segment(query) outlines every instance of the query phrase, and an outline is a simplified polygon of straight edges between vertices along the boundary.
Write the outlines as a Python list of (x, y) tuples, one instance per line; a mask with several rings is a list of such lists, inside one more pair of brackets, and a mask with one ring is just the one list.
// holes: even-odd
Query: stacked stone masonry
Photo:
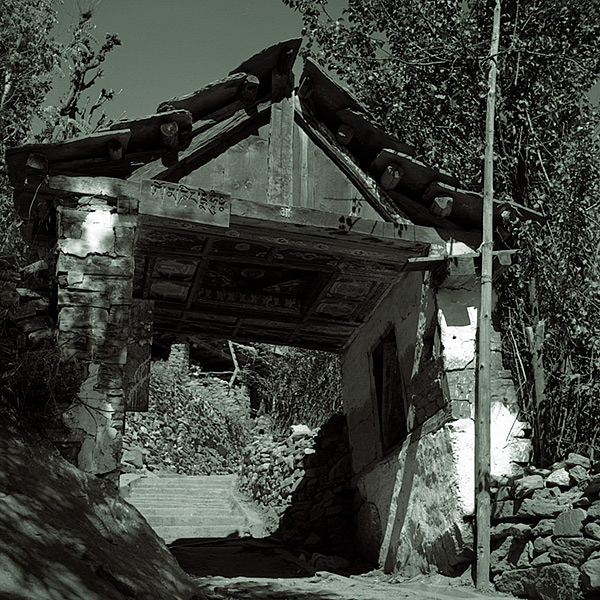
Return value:
[(594, 598), (600, 597), (600, 476), (598, 464), (592, 466), (588, 458), (572, 453), (564, 461), (555, 464), (549, 469), (530, 468), (520, 476), (499, 479), (493, 489), (491, 570), (497, 590), (521, 597), (554, 599), (578, 597), (578, 593), (585, 593)]
[[(137, 386), (138, 363), (147, 363), (150, 350), (151, 316), (144, 316), (146, 335), (135, 332), (136, 341), (132, 341), (131, 320), (134, 271), (134, 241), (137, 216), (132, 212), (119, 210), (113, 203), (103, 199), (82, 197), (77, 202), (77, 208), (58, 207), (58, 254), (56, 272), (58, 287), (58, 344), (65, 358), (76, 357), (84, 372), (84, 380), (81, 386), (78, 399), (63, 415), (64, 423), (81, 445), (76, 464), (81, 470), (118, 479), (125, 410), (129, 389)], [(140, 348), (140, 352), (127, 352), (133, 342)], [(147, 304), (141, 312), (151, 312), (152, 306)]]
[(268, 433), (258, 435), (248, 449), (241, 472), (240, 483), (242, 490), (251, 494), (264, 508), (273, 509), (280, 518), (278, 534), (308, 552), (350, 558), (353, 551), (355, 530), (354, 507), (355, 493), (351, 486), (351, 464), (346, 421), (344, 415), (335, 415), (322, 426), (316, 435), (300, 425), (290, 436), (278, 440)]

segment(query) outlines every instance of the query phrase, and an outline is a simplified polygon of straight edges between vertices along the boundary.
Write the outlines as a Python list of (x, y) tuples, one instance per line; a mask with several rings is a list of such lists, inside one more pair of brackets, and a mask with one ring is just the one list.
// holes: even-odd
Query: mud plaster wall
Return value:
[[(450, 575), (459, 573), (472, 557), (471, 528), (463, 518), (473, 513), (474, 493), (473, 426), (478, 288), (471, 262), (466, 268), (452, 268), (442, 286), (434, 291), (426, 273), (408, 273), (389, 293), (343, 357), (343, 393), (348, 422), (355, 484), (364, 501), (357, 515), (357, 541), (369, 557), (387, 570), (411, 574), (435, 569)], [(370, 352), (392, 324), (396, 334), (399, 359), (406, 390), (408, 438), (384, 455), (381, 444)], [(513, 460), (523, 459), (529, 440), (514, 440), (521, 430), (515, 420), (516, 398), (509, 374), (503, 370), (498, 338), (494, 347), (493, 439), (495, 472), (509, 472)]]

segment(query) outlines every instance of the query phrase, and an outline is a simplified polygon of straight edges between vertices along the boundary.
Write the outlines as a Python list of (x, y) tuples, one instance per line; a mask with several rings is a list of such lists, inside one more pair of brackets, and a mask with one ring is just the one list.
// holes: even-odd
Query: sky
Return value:
[[(96, 27), (94, 35), (101, 44), (107, 32), (118, 34), (123, 44), (110, 53), (103, 66), (105, 74), (100, 86), (122, 91), (115, 100), (105, 105), (107, 116), (114, 119), (124, 116), (135, 118), (154, 113), (159, 103), (170, 98), (187, 94), (223, 77), (249, 57), (276, 43), (301, 36), (302, 20), (300, 13), (292, 10), (280, 0), (66, 0), (59, 12), (59, 35), (64, 42), (69, 39), (69, 27), (75, 23), (81, 7), (95, 6), (93, 22)], [(344, 0), (336, 0), (331, 3), (340, 15)], [(55, 99), (61, 87), (60, 82), (54, 94)]]
[[(59, 12), (58, 34), (65, 44), (69, 39), (69, 28), (76, 22), (80, 10), (94, 7), (95, 38), (101, 43), (107, 32), (118, 34), (123, 44), (109, 54), (103, 66), (105, 77), (93, 88), (92, 100), (95, 100), (102, 86), (121, 92), (113, 101), (104, 105), (109, 119), (136, 118), (155, 113), (158, 106), (162, 101), (187, 94), (223, 77), (249, 57), (278, 42), (301, 36), (302, 19), (300, 14), (286, 6), (282, 0), (64, 0)], [(340, 16), (348, 0), (328, 0), (328, 11), (334, 17)], [(54, 92), (48, 96), (48, 103), (53, 104), (66, 86), (66, 80), (58, 81)], [(592, 98), (597, 102), (600, 97), (600, 82), (593, 90)], [(301, 60), (297, 59), (295, 72), (300, 73)]]

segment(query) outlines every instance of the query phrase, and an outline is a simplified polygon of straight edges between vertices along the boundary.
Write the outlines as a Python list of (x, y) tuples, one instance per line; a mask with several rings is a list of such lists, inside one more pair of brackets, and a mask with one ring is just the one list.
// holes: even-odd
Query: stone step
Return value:
[(147, 506), (141, 507), (135, 506), (143, 515), (148, 520), (155, 517), (179, 517), (181, 518), (194, 517), (203, 519), (208, 518), (218, 518), (242, 515), (242, 513), (238, 511), (232, 513), (232, 510), (207, 510), (202, 507), (198, 507), (190, 510), (183, 509), (180, 507), (165, 507)]
[(245, 526), (224, 527), (218, 526), (203, 526), (199, 527), (191, 526), (162, 526), (153, 528), (156, 533), (168, 544), (178, 539), (193, 538), (223, 538), (233, 534), (243, 535), (245, 530)]
[(208, 493), (201, 491), (196, 493), (183, 490), (164, 490), (143, 488), (140, 490), (134, 488), (129, 497), (143, 497), (158, 498), (159, 500), (169, 498), (191, 498), (209, 501), (216, 501), (231, 496), (231, 490), (220, 490), (215, 493)]
[(226, 515), (220, 516), (204, 516), (194, 515), (186, 516), (180, 515), (172, 516), (152, 515), (152, 516), (142, 513), (151, 527), (156, 530), (159, 527), (167, 526), (196, 527), (220, 527), (225, 529), (229, 527), (233, 529), (244, 529), (246, 522), (244, 517), (239, 515), (237, 516)]
[(205, 500), (193, 498), (173, 498), (169, 496), (163, 498), (159, 498), (156, 496), (131, 496), (126, 500), (131, 504), (141, 504), (158, 505), (163, 506), (169, 504), (176, 506), (213, 506), (216, 508), (230, 506), (234, 501), (229, 497), (222, 498), (218, 501), (210, 500)]
[(135, 481), (135, 486), (152, 486), (189, 487), (197, 486), (210, 487), (232, 487), (237, 479), (237, 476), (231, 476), (199, 476), (177, 477), (144, 477)]
[(231, 487), (223, 488), (187, 487), (169, 487), (165, 486), (161, 487), (157, 486), (132, 486), (131, 491), (133, 493), (177, 494), (184, 495), (196, 495), (194, 494), (210, 497), (217, 497), (224, 494), (231, 493), (232, 489)]

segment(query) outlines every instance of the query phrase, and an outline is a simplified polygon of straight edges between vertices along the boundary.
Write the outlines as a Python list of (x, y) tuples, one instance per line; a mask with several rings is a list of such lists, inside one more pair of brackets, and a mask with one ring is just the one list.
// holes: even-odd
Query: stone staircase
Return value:
[(234, 493), (237, 477), (232, 475), (187, 476), (166, 476), (139, 478), (128, 484), (128, 491), (124, 494), (128, 502), (136, 507), (159, 536), (168, 544), (182, 538), (223, 538), (233, 534), (245, 535), (249, 533), (249, 519), (244, 508), (234, 497)]

